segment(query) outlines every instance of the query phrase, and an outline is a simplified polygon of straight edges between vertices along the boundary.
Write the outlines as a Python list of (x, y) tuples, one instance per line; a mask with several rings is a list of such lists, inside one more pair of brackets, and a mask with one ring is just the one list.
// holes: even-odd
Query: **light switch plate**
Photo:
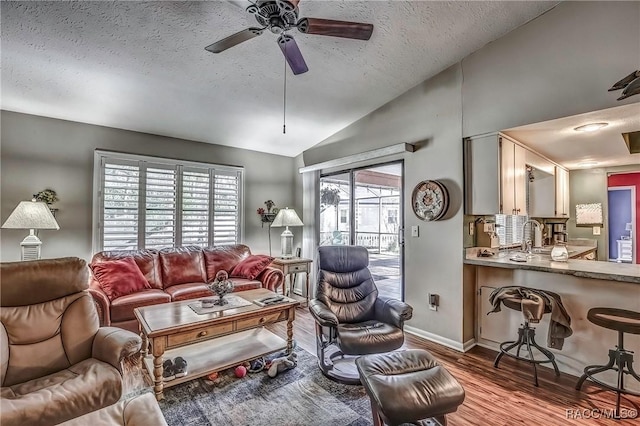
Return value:
[(601, 228), (598, 226), (594, 226), (593, 229), (593, 235), (601, 235)]
[(469, 223), (469, 235), (472, 236), (474, 235), (474, 223), (472, 222), (473, 223)]
[(415, 225), (414, 225), (412, 226), (411, 227), (411, 236), (414, 237), (419, 237), (419, 226)]

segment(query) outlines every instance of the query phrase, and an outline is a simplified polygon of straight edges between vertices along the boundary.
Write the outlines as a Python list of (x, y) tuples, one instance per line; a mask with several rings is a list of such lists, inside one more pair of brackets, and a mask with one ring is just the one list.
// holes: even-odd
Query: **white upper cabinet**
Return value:
[(556, 207), (555, 216), (561, 217), (570, 218), (569, 187), (569, 171), (556, 165), (556, 173), (555, 177), (556, 189)]
[(527, 215), (526, 200), (526, 192), (527, 188), (526, 177), (525, 149), (511, 140), (503, 136), (499, 136), (499, 142), (501, 146), (501, 156), (500, 160), (501, 170), (501, 206), (499, 213), (511, 215)]

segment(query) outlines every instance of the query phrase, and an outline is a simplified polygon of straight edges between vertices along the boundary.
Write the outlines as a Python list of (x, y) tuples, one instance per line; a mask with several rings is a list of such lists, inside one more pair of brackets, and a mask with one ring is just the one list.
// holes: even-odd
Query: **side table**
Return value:
[[(271, 266), (282, 271), (285, 277), (285, 281), (283, 285), (283, 295), (293, 292), (294, 282), (293, 277), (302, 272), (306, 273), (305, 291), (307, 306), (309, 302), (309, 271), (313, 260), (310, 259), (294, 257), (295, 258), (275, 258), (270, 266)], [(287, 285), (287, 278), (289, 278), (289, 285), (288, 290), (286, 289)]]

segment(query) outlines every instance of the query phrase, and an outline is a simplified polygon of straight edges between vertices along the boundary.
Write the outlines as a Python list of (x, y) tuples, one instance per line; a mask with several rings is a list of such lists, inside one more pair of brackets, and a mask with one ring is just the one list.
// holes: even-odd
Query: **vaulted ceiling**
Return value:
[(310, 71), (295, 77), (287, 70), (286, 135), (282, 133), (283, 107), (284, 57), (270, 32), (215, 55), (204, 50), (210, 43), (257, 24), (254, 17), (243, 10), (250, 2), (230, 1), (172, 2), (161, 1), (39, 2), (1, 2), (2, 45), (2, 82), (1, 105), (3, 109), (243, 148), (289, 156), (295, 156), (474, 51), (550, 9), (556, 2), (432, 1), (325, 1), (303, 0), (299, 6), (301, 16), (371, 23), (375, 26), (370, 41), (363, 41), (304, 34), (292, 30)]

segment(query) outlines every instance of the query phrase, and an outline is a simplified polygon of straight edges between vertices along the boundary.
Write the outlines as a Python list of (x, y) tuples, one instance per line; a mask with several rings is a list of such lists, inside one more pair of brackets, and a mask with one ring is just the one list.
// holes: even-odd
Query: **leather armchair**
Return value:
[(0, 421), (3, 426), (20, 425), (46, 425), (57, 424), (115, 403), (120, 399), (122, 392), (122, 360), (140, 351), (141, 339), (133, 333), (117, 328), (101, 328), (93, 300), (88, 291), (89, 272), (85, 261), (77, 258), (58, 259), (23, 262), (1, 263), (0, 268), (0, 383)]
[(412, 317), (412, 307), (398, 300), (378, 296), (378, 291), (368, 267), (369, 262), (367, 248), (356, 246), (321, 246), (318, 250), (318, 261), (319, 267), (315, 298), (309, 303), (309, 309), (316, 322), (316, 341), (320, 368), (325, 376), (342, 383), (353, 384), (361, 384), (354, 362), (355, 356), (392, 351), (401, 347), (404, 342), (403, 323)]

